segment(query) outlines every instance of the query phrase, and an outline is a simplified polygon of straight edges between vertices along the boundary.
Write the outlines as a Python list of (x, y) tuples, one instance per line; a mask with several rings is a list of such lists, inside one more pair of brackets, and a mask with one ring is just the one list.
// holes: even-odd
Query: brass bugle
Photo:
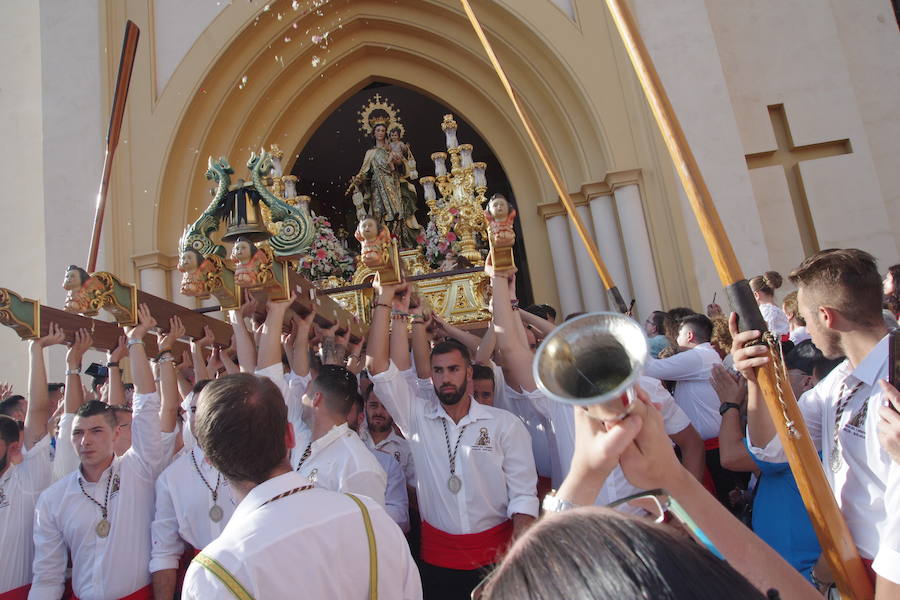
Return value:
[(606, 420), (620, 419), (627, 415), (635, 399), (633, 390), (648, 356), (647, 340), (641, 327), (635, 320), (622, 314), (609, 312), (596, 312), (583, 315), (564, 323), (549, 334), (540, 345), (533, 360), (533, 372), (536, 385), (549, 399), (590, 408), (591, 415)]

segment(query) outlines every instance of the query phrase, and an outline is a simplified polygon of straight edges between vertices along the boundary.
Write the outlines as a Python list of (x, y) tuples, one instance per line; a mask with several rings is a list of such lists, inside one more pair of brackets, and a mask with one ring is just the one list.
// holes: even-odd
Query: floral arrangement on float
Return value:
[(347, 250), (336, 236), (328, 219), (321, 216), (313, 215), (312, 219), (316, 234), (307, 254), (300, 259), (298, 272), (302, 274), (314, 282), (324, 284), (318, 287), (334, 287), (345, 285), (353, 275), (355, 268), (355, 258)]
[(434, 219), (430, 219), (424, 233), (419, 235), (416, 241), (423, 249), (426, 262), (434, 269), (439, 269), (445, 259), (450, 252), (458, 253), (458, 238), (452, 227), (455, 226), (459, 219), (459, 211), (453, 207), (449, 211), (452, 216), (452, 223), (450, 226), (451, 230), (447, 232), (446, 236), (442, 236), (438, 230)]

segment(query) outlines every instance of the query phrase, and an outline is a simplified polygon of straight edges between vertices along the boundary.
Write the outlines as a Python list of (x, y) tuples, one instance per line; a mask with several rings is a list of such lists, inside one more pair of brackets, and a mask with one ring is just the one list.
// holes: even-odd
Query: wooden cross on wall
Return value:
[(806, 257), (820, 250), (819, 244), (804, 184), (800, 170), (800, 162), (853, 153), (849, 139), (835, 140), (800, 146), (795, 146), (783, 104), (776, 104), (767, 106), (777, 145), (775, 150), (746, 155), (747, 164), (749, 169), (777, 166), (783, 167), (799, 231), (800, 240)]

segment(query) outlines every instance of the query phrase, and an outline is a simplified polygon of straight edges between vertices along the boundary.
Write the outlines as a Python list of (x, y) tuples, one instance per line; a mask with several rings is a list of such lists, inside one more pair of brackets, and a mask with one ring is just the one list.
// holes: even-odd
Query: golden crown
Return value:
[(401, 137), (405, 136), (405, 129), (400, 119), (399, 115), (400, 111), (390, 102), (376, 93), (365, 105), (362, 105), (361, 110), (357, 113), (359, 117), (358, 121), (360, 125), (359, 130), (364, 132), (369, 135), (373, 133), (376, 126), (380, 125), (384, 125), (389, 131), (395, 128), (399, 128)]

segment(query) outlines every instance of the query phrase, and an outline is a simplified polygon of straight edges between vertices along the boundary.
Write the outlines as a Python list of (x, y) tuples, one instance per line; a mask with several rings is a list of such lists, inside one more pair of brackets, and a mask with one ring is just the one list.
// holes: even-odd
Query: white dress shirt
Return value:
[[(35, 543), (34, 580), (29, 596), (31, 600), (58, 600), (63, 593), (68, 555), (73, 559), (72, 577), (74, 592), (82, 600), (105, 600), (126, 596), (150, 584), (150, 528), (154, 512), (154, 483), (161, 470), (164, 459), (160, 433), (159, 411), (160, 401), (158, 393), (135, 394), (132, 430), (132, 446), (122, 457), (114, 457), (112, 464), (95, 483), (84, 481), (79, 468), (45, 490), (39, 498), (35, 513), (34, 538)], [(84, 495), (79, 484), (80, 479), (87, 494), (103, 503), (109, 479), (111, 483), (107, 517), (112, 526), (107, 538), (100, 538), (94, 529), (102, 518), (100, 508)]]
[(333, 427), (323, 436), (311, 443), (311, 451), (307, 459), (300, 465), (303, 454), (311, 438), (311, 433), (308, 429), (299, 435), (292, 453), (291, 464), (299, 474), (318, 487), (334, 491), (365, 495), (370, 497), (383, 506), (385, 505), (385, 492), (387, 484), (387, 475), (372, 453), (347, 424), (343, 424)]
[[(655, 404), (662, 414), (666, 433), (671, 436), (680, 432), (692, 424), (684, 411), (678, 406), (673, 397), (665, 388), (659, 380), (642, 375), (639, 379), (639, 384), (649, 395), (651, 402)], [(644, 491), (628, 482), (621, 467), (617, 465), (605, 482), (595, 502), (596, 505), (604, 506), (623, 498)], [(633, 514), (641, 513), (638, 509), (625, 504), (618, 507), (621, 511)]]
[[(900, 582), (900, 465), (894, 462), (880, 445), (877, 436), (878, 412), (884, 397), (878, 381), (888, 376), (888, 339), (886, 335), (854, 370), (846, 359), (812, 389), (803, 394), (798, 402), (813, 441), (821, 453), (826, 476), (861, 555), (865, 558), (874, 558), (873, 568), (881, 576), (895, 583)], [(842, 459), (840, 469), (834, 474), (830, 465), (837, 405), (845, 381), (849, 390), (861, 382), (860, 387), (850, 400), (841, 416), (839, 436)], [(765, 448), (750, 447), (753, 454), (761, 460), (772, 462), (787, 462), (780, 438), (776, 434)]]
[[(361, 600), (369, 598), (369, 546), (360, 508), (350, 498), (332, 491), (316, 488), (298, 492), (270, 502), (276, 496), (308, 484), (307, 480), (293, 471), (273, 478), (258, 485), (242, 500), (222, 534), (202, 551), (230, 572), (253, 597), (261, 599), (284, 599), (295, 598)], [(361, 497), (369, 512), (376, 541), (378, 572), (378, 597), (387, 599), (417, 600), (422, 597), (420, 577), (403, 534), (380, 505), (370, 499)], [(207, 600), (233, 597), (219, 579), (194, 561), (188, 570), (183, 587), (182, 598)]]
[(0, 594), (18, 588), (31, 582), (34, 545), (32, 538), (35, 506), (39, 496), (51, 483), (52, 469), (50, 456), (51, 436), (46, 435), (25, 454), (22, 462), (18, 465), (10, 464), (5, 472), (0, 477), (0, 555)]
[(403, 471), (394, 456), (380, 450), (371, 450), (376, 459), (385, 471), (387, 476), (387, 486), (385, 492), (385, 510), (405, 534), (410, 530), (409, 504), (406, 480)]
[(57, 438), (53, 459), (52, 470), (54, 482), (58, 480), (79, 468), (80, 464), (80, 459), (73, 445), (71, 437), (75, 415), (72, 413), (65, 413), (60, 417), (59, 426), (59, 434)]
[(393, 456), (398, 463), (405, 476), (406, 484), (414, 488), (416, 484), (415, 473), (415, 466), (409, 442), (404, 438), (399, 435), (392, 429), (384, 439), (377, 443), (375, 443), (365, 424), (360, 428), (359, 437), (371, 451), (379, 450)]
[(720, 402), (716, 393), (710, 382), (712, 365), (723, 364), (720, 356), (710, 343), (706, 342), (664, 359), (648, 359), (643, 373), (647, 376), (666, 381), (677, 381), (674, 394), (674, 398), (679, 407), (685, 412), (696, 429), (704, 440), (718, 437), (721, 421), (719, 412)]
[(804, 341), (812, 339), (805, 326), (795, 327), (790, 333), (789, 336), (789, 340), (796, 345)]
[[(536, 475), (529, 436), (524, 426), (517, 418), (506, 411), (482, 405), (473, 400), (468, 413), (457, 424), (447, 414), (437, 399), (420, 390), (417, 395), (405, 377), (391, 361), (388, 370), (371, 377), (378, 396), (410, 444), (417, 470), (417, 490), (421, 515), (424, 520), (437, 529), (455, 535), (481, 532), (499, 525), (517, 513), (537, 516)], [(461, 436), (455, 463), (455, 474), (463, 481), (460, 491), (454, 495), (448, 488), (450, 473), (449, 454)], [(448, 449), (442, 421), (446, 426), (452, 449)]]
[[(149, 568), (150, 572), (178, 568), (181, 556), (186, 549), (185, 544), (195, 549), (202, 549), (221, 533), (236, 508), (228, 481), (211, 465), (206, 460), (201, 447), (197, 446), (183, 454), (164, 470), (156, 482), (156, 502), (155, 515), (151, 528), (152, 547)], [(215, 503), (223, 510), (223, 517), (218, 523), (210, 519), (210, 511)], [(217, 501), (213, 502), (211, 491), (197, 473), (197, 466), (210, 487), (217, 490)]]

